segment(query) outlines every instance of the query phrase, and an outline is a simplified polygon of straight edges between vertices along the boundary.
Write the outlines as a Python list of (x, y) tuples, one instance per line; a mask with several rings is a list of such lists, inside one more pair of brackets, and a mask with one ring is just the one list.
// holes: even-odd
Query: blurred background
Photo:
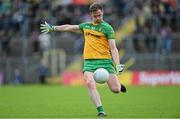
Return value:
[(95, 1), (102, 3), (104, 7), (104, 19), (113, 26), (116, 33), (116, 39), (117, 45), (121, 59), (121, 63), (126, 64), (126, 70), (120, 77), (123, 83), (128, 85), (145, 84), (155, 85), (162, 84), (180, 84), (180, 33), (180, 0), (0, 0), (0, 85), (13, 84), (17, 85), (20, 84), (35, 83), (50, 84), (52, 83), (64, 85), (83, 85), (82, 72), (81, 74), (82, 63), (83, 35), (81, 34), (55, 32), (47, 34), (41, 34), (39, 28), (41, 23), (47, 22), (54, 25), (71, 24), (79, 24), (83, 22), (91, 21), (91, 17), (88, 10), (91, 3)]

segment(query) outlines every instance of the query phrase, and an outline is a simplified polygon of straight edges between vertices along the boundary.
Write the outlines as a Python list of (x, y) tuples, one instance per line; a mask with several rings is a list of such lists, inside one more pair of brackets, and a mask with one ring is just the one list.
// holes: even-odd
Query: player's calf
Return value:
[(111, 87), (111, 91), (114, 93), (119, 93), (120, 91), (119, 85), (118, 87), (116, 86), (117, 87), (113, 86), (115, 87)]

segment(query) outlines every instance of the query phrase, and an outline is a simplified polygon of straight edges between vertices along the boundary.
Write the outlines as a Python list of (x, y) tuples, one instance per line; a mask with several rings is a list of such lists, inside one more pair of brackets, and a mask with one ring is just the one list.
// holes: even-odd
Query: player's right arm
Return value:
[(79, 25), (67, 25), (69, 24), (65, 25), (55, 26), (51, 25), (46, 22), (44, 24), (40, 24), (41, 27), (40, 28), (42, 33), (48, 33), (53, 31), (57, 31), (70, 32), (80, 32), (80, 30)]

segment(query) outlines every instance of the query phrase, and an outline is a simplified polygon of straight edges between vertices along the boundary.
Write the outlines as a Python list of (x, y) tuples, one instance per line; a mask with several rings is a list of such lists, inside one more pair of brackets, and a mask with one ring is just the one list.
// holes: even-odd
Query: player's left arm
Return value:
[(53, 31), (57, 31), (70, 32), (81, 32), (80, 27), (79, 29), (79, 25), (72, 25), (68, 24), (56, 26), (49, 24), (46, 22), (44, 24), (40, 24), (41, 27), (40, 28), (42, 33), (48, 33)]
[(119, 64), (120, 64), (119, 57), (118, 50), (116, 46), (115, 39), (109, 39), (109, 44), (110, 50), (113, 60), (116, 65)]
[(124, 65), (122, 64), (120, 64), (120, 56), (119, 58), (118, 48), (117, 50), (115, 39), (109, 39), (108, 42), (109, 40), (109, 45), (111, 54), (114, 62), (116, 66), (116, 70), (118, 72), (116, 73), (121, 72), (124, 70)]

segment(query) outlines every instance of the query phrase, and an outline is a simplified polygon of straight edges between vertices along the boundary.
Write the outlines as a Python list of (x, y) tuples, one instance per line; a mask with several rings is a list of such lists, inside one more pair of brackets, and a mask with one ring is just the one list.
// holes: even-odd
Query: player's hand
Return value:
[(116, 65), (116, 70), (117, 74), (121, 72), (123, 72), (125, 65), (123, 64), (120, 64)]
[(44, 24), (40, 24), (40, 28), (42, 33), (47, 33), (51, 32), (55, 30), (55, 26), (51, 25), (46, 22)]

